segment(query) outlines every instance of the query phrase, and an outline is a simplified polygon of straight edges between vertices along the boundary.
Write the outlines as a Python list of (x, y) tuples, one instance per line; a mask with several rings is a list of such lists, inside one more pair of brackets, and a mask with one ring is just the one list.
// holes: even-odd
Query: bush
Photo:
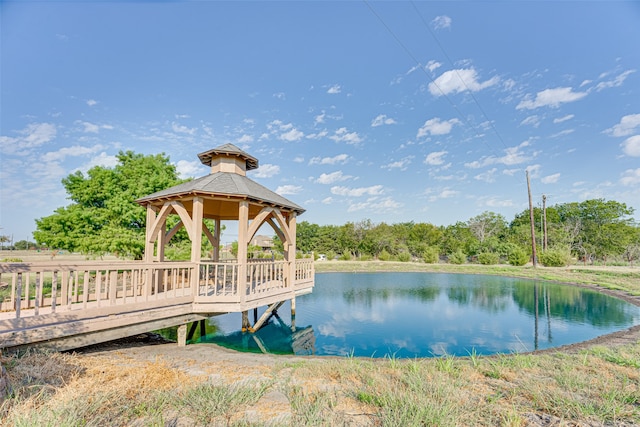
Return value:
[(372, 256), (368, 254), (363, 254), (365, 255), (361, 255), (359, 259), (361, 261), (370, 261), (374, 258)]
[(388, 261), (391, 259), (391, 255), (384, 249), (383, 249), (378, 256), (378, 259), (381, 261)]
[(326, 252), (326, 256), (327, 260), (333, 260), (337, 257), (336, 252), (330, 250)]
[(510, 265), (517, 266), (522, 266), (526, 264), (529, 260), (529, 256), (527, 252), (520, 248), (512, 248), (507, 256), (507, 260)]
[(539, 254), (539, 260), (542, 265), (546, 267), (561, 267), (568, 266), (570, 262), (571, 258), (569, 250), (561, 248), (553, 248), (545, 251)]
[(494, 265), (499, 263), (499, 255), (495, 253), (491, 252), (485, 252), (478, 254), (478, 260), (481, 264), (486, 265)]
[(423, 261), (426, 263), (438, 263), (439, 259), (439, 251), (437, 247), (428, 247), (423, 251), (422, 255)]
[(449, 255), (449, 262), (452, 264), (464, 264), (467, 260), (467, 255), (463, 252), (459, 250)]
[(350, 252), (344, 252), (339, 256), (339, 260), (345, 261), (349, 261), (352, 260), (352, 256)]
[(411, 254), (407, 252), (402, 252), (397, 255), (397, 257), (398, 261), (403, 262), (407, 262), (411, 260)]

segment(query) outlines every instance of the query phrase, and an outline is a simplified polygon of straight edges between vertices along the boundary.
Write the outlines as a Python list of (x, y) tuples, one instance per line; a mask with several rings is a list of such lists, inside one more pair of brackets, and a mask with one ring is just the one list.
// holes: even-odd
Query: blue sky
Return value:
[(367, 219), (392, 223), (411, 221), (448, 225), (490, 210), (511, 218), (528, 207), (525, 169), (530, 171), (534, 204), (546, 193), (549, 205), (601, 197), (626, 203), (640, 213), (640, 2), (603, 2), (159, 2), (3, 1), (0, 5), (1, 24), (0, 201), (0, 234), (14, 235), (14, 240), (29, 239), (38, 219), (69, 203), (60, 181), (70, 173), (97, 165), (112, 166), (119, 150), (168, 154), (184, 178), (207, 175), (196, 154), (230, 141), (259, 159), (260, 167), (250, 177), (308, 209), (300, 219), (324, 225)]

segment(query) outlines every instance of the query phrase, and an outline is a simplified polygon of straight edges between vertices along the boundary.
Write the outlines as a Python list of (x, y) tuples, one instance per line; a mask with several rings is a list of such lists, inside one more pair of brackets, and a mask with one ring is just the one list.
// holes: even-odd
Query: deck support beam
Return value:
[(283, 305), (285, 301), (279, 301), (281, 302), (274, 303), (269, 306), (258, 320), (253, 326), (248, 329), (249, 332), (255, 332), (274, 314), (275, 314), (277, 309)]

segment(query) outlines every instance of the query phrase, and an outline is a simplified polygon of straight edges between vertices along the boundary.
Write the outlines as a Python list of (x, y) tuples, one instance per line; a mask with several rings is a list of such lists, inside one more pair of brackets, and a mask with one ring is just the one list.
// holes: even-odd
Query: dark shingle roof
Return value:
[(191, 194), (227, 195), (245, 197), (281, 207), (293, 210), (301, 214), (305, 209), (263, 186), (244, 176), (233, 173), (225, 172), (218, 172), (187, 182), (183, 183), (167, 189), (159, 191), (139, 199), (135, 202), (141, 204), (158, 199), (169, 198), (173, 198), (180, 195)]

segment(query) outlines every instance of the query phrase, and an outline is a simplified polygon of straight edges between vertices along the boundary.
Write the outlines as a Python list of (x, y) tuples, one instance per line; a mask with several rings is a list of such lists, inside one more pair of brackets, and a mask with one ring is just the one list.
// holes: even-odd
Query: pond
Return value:
[(266, 325), (254, 334), (240, 332), (241, 314), (236, 313), (210, 318), (209, 333), (193, 342), (213, 342), (223, 346), (243, 351), (297, 354), (406, 358), (439, 356), (523, 352), (560, 346), (584, 341), (640, 324), (640, 307), (589, 289), (534, 280), (489, 276), (430, 273), (317, 273), (313, 293), (296, 298), (296, 319), (291, 319), (289, 302), (282, 306)]

